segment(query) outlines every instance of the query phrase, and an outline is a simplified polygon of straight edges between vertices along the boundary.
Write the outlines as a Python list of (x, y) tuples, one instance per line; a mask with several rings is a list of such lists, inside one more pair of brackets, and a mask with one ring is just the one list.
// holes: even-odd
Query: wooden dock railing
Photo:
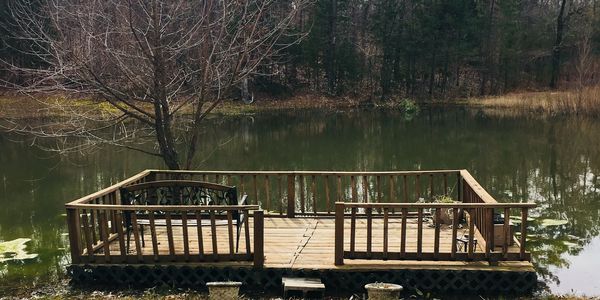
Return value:
[[(464, 203), (481, 204), (497, 204), (497, 202), (472, 176), (467, 170), (461, 170), (460, 174), (462, 182), (462, 196), (461, 201)], [(486, 206), (482, 207), (477, 205), (470, 213), (473, 222), (483, 236), (486, 242), (486, 252), (494, 248), (494, 233), (494, 226), (492, 220), (494, 211), (485, 208)], [(521, 207), (520, 213), (521, 223), (521, 238), (520, 240), (521, 248), (520, 256), (522, 260), (525, 255), (526, 231), (528, 208), (535, 207), (535, 204), (526, 204), (526, 207)], [(511, 229), (510, 224), (511, 209), (518, 205), (522, 206), (524, 204), (517, 204), (504, 207), (496, 207), (501, 210), (504, 216), (504, 224), (503, 228), (507, 230)], [(512, 234), (508, 231), (504, 233), (505, 237), (503, 245), (507, 243), (509, 238), (512, 238)]]
[[(335, 262), (340, 265), (344, 259), (391, 259), (484, 260), (492, 262), (500, 260), (530, 260), (530, 255), (525, 251), (528, 209), (536, 205), (527, 203), (497, 203), (466, 170), (377, 172), (299, 171), (185, 171), (147, 170), (112, 186), (67, 204), (67, 214), (72, 263), (140, 262), (153, 262), (254, 261), (255, 266), (263, 265), (264, 217), (302, 217), (335, 216)], [(246, 224), (241, 253), (232, 248), (231, 227), (221, 227), (220, 233), (211, 223), (219, 214), (225, 221), (231, 217), (231, 209), (226, 207), (171, 206), (167, 209), (163, 206), (159, 207), (122, 205), (119, 190), (123, 186), (158, 180), (197, 180), (237, 187), (239, 195), (248, 194), (248, 205), (234, 207), (254, 221), (253, 239), (248, 238), (249, 232)], [(464, 250), (457, 249), (456, 240), (462, 238), (457, 230), (459, 220), (452, 220), (451, 238), (441, 234), (442, 229), (436, 224), (432, 231), (421, 222), (427, 217), (439, 222), (439, 212), (443, 209), (452, 211), (454, 218), (465, 214), (467, 221), (466, 234), (468, 238)], [(513, 238), (510, 220), (511, 215), (520, 215), (521, 235), (516, 247), (509, 245)], [(498, 239), (493, 220), (494, 213), (504, 213), (504, 223), (501, 249), (495, 245)], [(205, 221), (213, 239), (206, 245), (201, 244), (197, 234), (206, 234), (193, 228)], [(144, 210), (148, 216), (147, 224), (140, 225), (135, 216), (135, 210)], [(152, 247), (142, 247), (142, 228), (146, 228)], [(457, 203), (433, 203), (442, 196), (453, 199)], [(167, 239), (161, 245), (168, 244), (168, 248), (157, 249), (156, 245), (158, 237)], [(360, 233), (359, 222), (366, 222), (366, 233)], [(382, 234), (372, 235), (380, 221)], [(156, 218), (168, 226), (157, 228)], [(132, 248), (127, 246), (127, 237), (133, 237)], [(413, 240), (409, 239), (410, 230), (416, 234)], [(168, 216), (171, 212), (182, 217)], [(125, 216), (133, 217), (125, 223)], [(399, 238), (399, 245), (391, 244)], [(445, 252), (449, 242), (451, 249)], [(218, 251), (208, 253), (209, 248)], [(364, 236), (364, 241), (357, 239)]]
[(460, 199), (461, 170), (411, 171), (376, 172), (302, 171), (177, 171), (153, 170), (150, 175), (157, 180), (181, 179), (206, 181), (233, 186), (237, 186), (238, 190), (249, 195), (250, 204), (259, 204), (267, 216), (274, 216), (278, 215), (287, 217), (333, 215), (335, 202), (390, 203), (414, 202), (420, 199), (432, 201), (436, 197), (444, 195), (456, 199)]
[[(521, 211), (521, 224), (526, 224), (527, 209), (535, 207), (533, 203), (349, 203), (337, 202), (336, 206), (335, 225), (335, 265), (342, 265), (345, 259), (415, 260), (441, 260), (488, 261), (492, 263), (502, 260), (530, 260), (530, 256), (525, 249), (526, 225), (521, 226), (521, 239), (516, 244), (516, 253), (509, 250), (513, 235), (509, 221), (509, 212), (513, 209)], [(502, 249), (497, 249), (493, 246), (494, 236), (493, 213), (500, 208), (506, 213), (502, 234), (503, 244)], [(440, 234), (442, 225), (441, 214), (442, 210), (451, 210), (452, 221), (446, 229), (451, 231), (451, 238), (441, 241)], [(467, 222), (465, 232), (465, 249), (458, 251), (459, 231), (461, 210), (466, 216)], [(433, 232), (429, 231), (425, 235), (424, 222), (426, 217), (431, 217)], [(381, 234), (374, 234), (374, 220), (381, 220)], [(366, 230), (360, 233), (356, 227), (359, 221), (366, 222)], [(451, 250), (441, 251), (442, 241)], [(399, 239), (398, 243), (394, 245), (390, 244), (390, 238)], [(434, 246), (424, 252), (424, 243)], [(477, 242), (485, 252), (476, 252)], [(396, 225), (393, 230), (389, 230), (393, 221)], [(393, 210), (401, 212), (398, 214), (390, 214)], [(375, 241), (375, 236), (383, 241)], [(412, 224), (408, 225), (408, 220), (412, 220)], [(381, 246), (375, 250), (374, 245)], [(435, 211), (430, 215), (426, 212)], [(381, 214), (374, 213), (381, 210)], [(346, 230), (349, 226), (349, 234)], [(349, 242), (344, 241), (349, 238)]]
[[(103, 190), (71, 202), (66, 205), (72, 263), (130, 263), (203, 262), (236, 261), (253, 261), (255, 267), (261, 267), (264, 262), (264, 234), (263, 229), (264, 215), (257, 205), (198, 206), (190, 205), (122, 205), (120, 197), (119, 189), (125, 185), (142, 183), (152, 178), (150, 170), (139, 174)], [(238, 233), (233, 222), (233, 213), (241, 213), (246, 221)], [(236, 234), (244, 234), (238, 250), (236, 246)], [(251, 241), (249, 224), (250, 218), (255, 223)], [(145, 220), (139, 219), (142, 214)], [(145, 247), (145, 239), (149, 245)]]

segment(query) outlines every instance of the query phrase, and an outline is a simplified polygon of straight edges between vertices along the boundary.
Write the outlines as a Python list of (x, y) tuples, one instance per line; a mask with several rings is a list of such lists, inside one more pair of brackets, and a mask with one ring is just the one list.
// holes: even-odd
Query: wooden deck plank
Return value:
[[(529, 262), (500, 262), (499, 266), (490, 266), (485, 262), (441, 261), (430, 262), (426, 261), (372, 260), (356, 260), (346, 259), (343, 266), (334, 266), (334, 245), (335, 231), (333, 218), (264, 218), (264, 237), (265, 267), (302, 269), (313, 268), (323, 269), (354, 268), (361, 269), (418, 268), (425, 266), (449, 268), (477, 268), (511, 270), (527, 270), (533, 268)], [(228, 249), (231, 245), (227, 237), (229, 233), (227, 226), (216, 226), (216, 235), (220, 237), (214, 245), (211, 239), (211, 226), (202, 226), (202, 234), (198, 235), (197, 225), (187, 227), (187, 246), (184, 245), (183, 227), (179, 226), (172, 227), (172, 234), (168, 234), (165, 227), (156, 226), (156, 245), (153, 244), (149, 228), (144, 229), (146, 243), (143, 248), (140, 243), (132, 242), (129, 250), (130, 254), (138, 253), (137, 246), (140, 245), (140, 255), (155, 255), (153, 247), (157, 246), (159, 255), (183, 255), (187, 251), (191, 257), (199, 254), (199, 236), (203, 237), (204, 255), (214, 254), (213, 245), (218, 249)], [(390, 234), (387, 241), (388, 252), (401, 253), (401, 232), (402, 218), (389, 216), (387, 229)], [(380, 218), (372, 218), (371, 252), (382, 252), (384, 248), (383, 230), (385, 222)], [(418, 234), (418, 224), (416, 218), (406, 218), (406, 253), (417, 252), (418, 248), (416, 241)], [(429, 227), (431, 221), (422, 223), (422, 252), (433, 253), (436, 247), (435, 239), (436, 233), (435, 228)], [(367, 220), (356, 218), (355, 251), (367, 251)], [(451, 253), (453, 244), (452, 229), (444, 224), (439, 230), (439, 253)], [(119, 253), (121, 248), (117, 239), (110, 244), (111, 253)], [(350, 231), (346, 230), (344, 239), (345, 251), (350, 250)], [(253, 242), (253, 221), (250, 217), (248, 229), (250, 237)], [(237, 253), (246, 254), (246, 244), (241, 242)], [(508, 253), (520, 253), (519, 247), (513, 246), (507, 248)], [(457, 229), (458, 236), (468, 233), (469, 227)], [(485, 249), (478, 243), (474, 253), (485, 253)], [(502, 253), (502, 247), (496, 247), (495, 251)], [(350, 219), (345, 224), (346, 228), (350, 228)], [(172, 248), (169, 247), (169, 239), (173, 240)], [(243, 227), (240, 236), (245, 236)], [(132, 233), (131, 239), (135, 239)]]

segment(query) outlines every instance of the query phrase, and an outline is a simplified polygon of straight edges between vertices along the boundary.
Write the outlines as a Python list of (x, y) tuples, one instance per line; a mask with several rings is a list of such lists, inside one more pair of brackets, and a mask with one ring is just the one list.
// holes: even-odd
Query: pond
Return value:
[[(416, 116), (410, 117), (396, 111), (341, 111), (337, 112), (309, 111), (263, 114), (212, 119), (205, 124), (201, 157), (197, 163), (197, 169), (228, 170), (367, 170), (468, 169), (481, 184), (500, 202), (534, 201), (539, 205), (531, 214), (529, 244), (543, 289), (559, 294), (573, 291), (588, 295), (600, 295), (600, 261), (597, 256), (600, 251), (600, 156), (600, 121), (575, 117), (555, 118), (528, 117), (484, 112), (474, 109), (457, 107), (449, 109), (424, 109)], [(20, 286), (30, 286), (63, 278), (65, 267), (69, 260), (64, 212), (64, 203), (102, 188), (147, 168), (161, 168), (162, 163), (155, 158), (134, 152), (108, 147), (86, 154), (53, 155), (31, 146), (17, 137), (0, 133), (0, 242), (24, 238), (26, 254), (35, 257), (23, 260), (6, 259), (14, 254), (0, 254), (0, 296)]]

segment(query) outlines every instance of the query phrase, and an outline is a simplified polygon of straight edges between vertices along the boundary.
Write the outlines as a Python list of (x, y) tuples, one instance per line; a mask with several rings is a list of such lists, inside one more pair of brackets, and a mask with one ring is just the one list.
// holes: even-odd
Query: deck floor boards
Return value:
[[(326, 269), (347, 268), (360, 269), (421, 268), (428, 266), (439, 268), (490, 268), (512, 270), (528, 270), (533, 267), (530, 262), (502, 262), (497, 266), (490, 266), (485, 262), (438, 261), (358, 260), (344, 259), (345, 266), (334, 266), (334, 218), (288, 218), (274, 217), (264, 219), (264, 238), (265, 268)], [(389, 224), (388, 252), (399, 252), (401, 240), (400, 235), (401, 219), (390, 219)], [(373, 219), (372, 230), (372, 251), (383, 251), (383, 219)], [(406, 252), (416, 252), (417, 226), (417, 218), (408, 218), (407, 223)], [(367, 220), (359, 218), (356, 223), (356, 251), (366, 251)], [(227, 226), (217, 226), (217, 250), (219, 254), (229, 254), (229, 238)], [(423, 252), (434, 252), (434, 228), (429, 226), (430, 222), (423, 224)], [(451, 253), (452, 229), (443, 225), (440, 231), (440, 253)], [(169, 248), (166, 227), (156, 227), (159, 254), (169, 254)], [(184, 254), (182, 226), (174, 226), (173, 231), (174, 250), (176, 254)], [(204, 226), (202, 231), (204, 255), (213, 254), (210, 226)], [(190, 255), (198, 255), (198, 243), (196, 227), (189, 226), (188, 230)], [(141, 248), (143, 255), (153, 255), (152, 240), (149, 226), (145, 226), (144, 234), (145, 246)], [(350, 250), (350, 221), (346, 221), (344, 242), (346, 251)], [(110, 247), (112, 255), (120, 253), (119, 240), (113, 240)], [(240, 234), (239, 253), (246, 253), (243, 228)], [(131, 233), (130, 253), (136, 253), (134, 235)], [(252, 217), (249, 221), (251, 245), (253, 237)], [(468, 233), (468, 228), (462, 228), (457, 231), (459, 236)], [(519, 248), (511, 245), (508, 252), (518, 252)], [(484, 252), (479, 243), (475, 252)], [(236, 234), (234, 231), (234, 246)]]

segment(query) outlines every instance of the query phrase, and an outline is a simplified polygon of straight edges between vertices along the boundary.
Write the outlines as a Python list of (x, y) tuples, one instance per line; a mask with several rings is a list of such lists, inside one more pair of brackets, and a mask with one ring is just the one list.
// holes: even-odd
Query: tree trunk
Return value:
[(551, 88), (556, 88), (558, 84), (558, 79), (560, 71), (560, 50), (562, 42), (564, 30), (564, 18), (565, 8), (567, 0), (562, 0), (559, 12), (557, 19), (556, 34), (555, 40), (552, 51), (552, 65), (550, 85)]
[(390, 94), (392, 66), (393, 62), (392, 61), (390, 52), (392, 51), (392, 47), (389, 42), (385, 42), (383, 46), (383, 54), (382, 65), (380, 69), (380, 81), (381, 95), (380, 100), (384, 100)]
[(479, 93), (481, 97), (486, 93), (486, 89), (489, 81), (489, 92), (492, 93), (493, 91), (495, 76), (495, 42), (496, 38), (495, 23), (494, 23), (496, 11), (496, 0), (491, 0), (490, 2), (487, 29), (487, 35), (485, 41), (482, 45), (483, 52), (482, 54), (484, 65), (482, 70), (480, 86)]
[(331, 0), (329, 10), (330, 14), (328, 20), (329, 20), (328, 33), (329, 33), (328, 40), (328, 46), (326, 52), (326, 73), (329, 93), (334, 94), (336, 93), (336, 79), (335, 64), (336, 42), (337, 0)]
[(172, 123), (169, 106), (167, 99), (166, 85), (168, 81), (165, 69), (165, 60), (163, 52), (162, 38), (160, 30), (161, 25), (160, 20), (158, 3), (154, 1), (152, 6), (153, 30), (153, 39), (152, 37), (154, 55), (153, 56), (153, 67), (154, 77), (153, 92), (155, 99), (154, 103), (155, 121), (155, 128), (161, 154), (165, 163), (169, 169), (176, 170), (181, 169), (178, 154), (175, 147), (175, 140), (172, 133)]
[(449, 63), (450, 56), (449, 51), (449, 47), (447, 44), (446, 46), (444, 66), (443, 77), (441, 91), (443, 97), (446, 98), (447, 86), (449, 75)]
[(485, 95), (485, 91), (487, 80), (487, 70), (483, 72), (482, 75), (480, 83), (479, 94), (481, 96)]
[(432, 53), (432, 55), (430, 69), (429, 85), (428, 89), (429, 99), (431, 100), (433, 97), (433, 92), (435, 80), (435, 76), (436, 58), (436, 51), (435, 49)]
[(168, 168), (172, 170), (176, 170), (181, 169), (179, 161), (178, 154), (175, 148), (175, 141), (172, 134), (171, 129), (171, 119), (168, 114), (169, 113), (165, 114), (161, 107), (162, 106), (159, 101), (155, 101), (154, 105), (154, 109), (156, 116), (155, 127), (157, 140), (159, 145), (160, 153), (164, 161)]

